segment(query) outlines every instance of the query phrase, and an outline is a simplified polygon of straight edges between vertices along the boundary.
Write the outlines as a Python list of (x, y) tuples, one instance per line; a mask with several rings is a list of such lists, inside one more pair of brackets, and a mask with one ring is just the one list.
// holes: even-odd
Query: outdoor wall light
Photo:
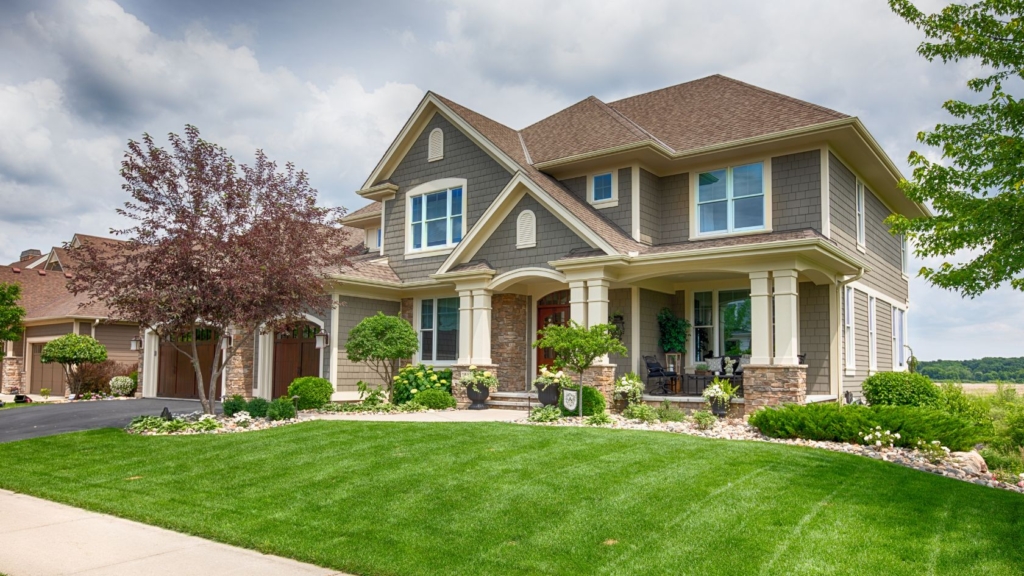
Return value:
[(138, 336), (134, 336), (130, 341), (130, 351), (139, 351), (143, 350), (143, 340)]
[(325, 331), (321, 331), (316, 334), (315, 339), (315, 345), (317, 349), (323, 349), (328, 347), (330, 343), (330, 334)]

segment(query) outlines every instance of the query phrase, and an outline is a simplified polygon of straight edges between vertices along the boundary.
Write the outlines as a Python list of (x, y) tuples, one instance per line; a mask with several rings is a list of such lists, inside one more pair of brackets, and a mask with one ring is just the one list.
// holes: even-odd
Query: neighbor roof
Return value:
[(7, 266), (0, 266), (0, 283), (18, 283), (21, 287), (21, 297), (18, 304), (26, 310), (26, 320), (75, 316), (94, 318), (105, 318), (109, 316), (109, 309), (101, 304), (91, 304), (85, 307), (80, 307), (90, 299), (85, 295), (74, 295), (67, 289), (67, 283), (72, 274), (58, 271), (49, 271)]

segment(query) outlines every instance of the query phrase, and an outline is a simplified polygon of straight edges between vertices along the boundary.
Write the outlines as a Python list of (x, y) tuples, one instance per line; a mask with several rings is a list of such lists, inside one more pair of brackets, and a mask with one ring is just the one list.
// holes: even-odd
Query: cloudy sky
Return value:
[[(354, 3), (321, 1), (115, 0), (2, 1), (0, 9), (0, 263), (15, 261), (23, 248), (49, 249), (79, 232), (103, 235), (119, 223), (112, 209), (124, 201), (117, 169), (127, 140), (147, 132), (160, 136), (191, 123), (243, 162), (259, 147), (281, 163), (290, 159), (309, 172), (325, 203), (356, 209), (363, 202), (354, 194), (426, 90), (432, 90), (518, 129), (592, 94), (606, 101), (718, 73), (859, 116), (903, 171), (916, 133), (946, 119), (939, 105), (948, 98), (968, 96), (964, 82), (978, 71), (973, 64), (945, 65), (927, 62), (914, 53), (922, 36), (888, 11), (885, 1), (825, 2), (810, 0), (750, 1), (608, 0), (584, 3), (430, 1)], [(971, 301), (912, 280), (911, 344), (923, 359), (1019, 356), (1024, 336), (1024, 297), (1005, 288)]]

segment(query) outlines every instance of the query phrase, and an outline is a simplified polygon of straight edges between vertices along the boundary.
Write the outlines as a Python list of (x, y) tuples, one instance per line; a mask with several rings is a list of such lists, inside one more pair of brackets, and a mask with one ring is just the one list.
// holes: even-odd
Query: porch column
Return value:
[(459, 312), (459, 338), (458, 365), (468, 365), (472, 364), (473, 349), (473, 326), (474, 318), (473, 298), (471, 290), (459, 290), (460, 305)]
[(580, 280), (569, 282), (570, 290), (570, 319), (578, 323), (583, 326), (589, 326), (587, 319), (588, 317), (588, 310), (586, 281)]
[(752, 272), (749, 274), (751, 289), (751, 358), (750, 363), (754, 365), (769, 365), (771, 361), (770, 349), (771, 341), (771, 307), (768, 272)]
[(491, 366), (491, 290), (475, 289), (472, 291), (473, 305), (473, 324), (472, 328), (473, 346), (471, 363)]
[(773, 272), (775, 308), (775, 349), (774, 364), (790, 366), (799, 364), (798, 356), (799, 340), (798, 310), (799, 300), (797, 272), (793, 270), (778, 270)]
[[(608, 323), (609, 313), (609, 289), (610, 281), (602, 279), (587, 280), (588, 293), (588, 304), (587, 329), (596, 325)], [(595, 365), (606, 365), (610, 363), (607, 355), (603, 355), (595, 361)]]

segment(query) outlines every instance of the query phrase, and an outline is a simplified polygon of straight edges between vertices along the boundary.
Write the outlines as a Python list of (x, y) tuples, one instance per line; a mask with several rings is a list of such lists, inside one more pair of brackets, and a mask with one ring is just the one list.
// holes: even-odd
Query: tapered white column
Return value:
[(472, 364), (491, 365), (491, 290), (476, 289), (472, 291), (473, 305), (473, 324), (472, 328), (473, 339)]
[(775, 308), (775, 348), (774, 365), (798, 365), (799, 336), (798, 313), (799, 298), (797, 272), (793, 270), (778, 270), (773, 272)]
[(472, 290), (461, 290), (459, 293), (460, 304), (459, 311), (459, 340), (458, 359), (457, 363), (460, 365), (468, 365), (472, 363), (473, 347), (473, 333), (474, 313)]
[(771, 361), (770, 351), (771, 341), (771, 315), (769, 281), (769, 272), (750, 272), (751, 300), (751, 365), (769, 365)]
[(578, 281), (569, 281), (570, 291), (570, 319), (575, 322), (583, 326), (588, 326), (588, 299), (586, 282), (582, 280)]

